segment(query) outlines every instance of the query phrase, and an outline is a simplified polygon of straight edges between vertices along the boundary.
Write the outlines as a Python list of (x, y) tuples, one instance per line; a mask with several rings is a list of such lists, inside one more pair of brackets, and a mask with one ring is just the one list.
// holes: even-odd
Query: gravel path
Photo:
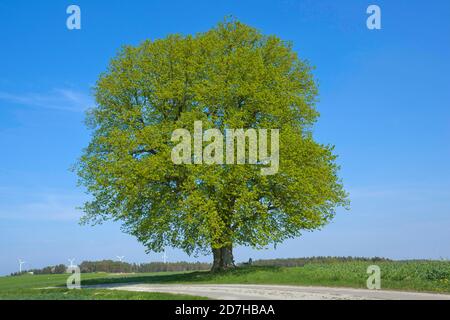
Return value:
[(206, 297), (214, 299), (256, 300), (274, 299), (275, 300), (370, 300), (374, 299), (391, 300), (450, 300), (450, 295), (425, 293), (378, 290), (357, 289), (345, 288), (311, 287), (276, 285), (211, 284), (110, 284), (90, 286), (91, 287), (115, 290), (119, 290), (143, 292), (158, 292), (182, 294), (186, 294)]

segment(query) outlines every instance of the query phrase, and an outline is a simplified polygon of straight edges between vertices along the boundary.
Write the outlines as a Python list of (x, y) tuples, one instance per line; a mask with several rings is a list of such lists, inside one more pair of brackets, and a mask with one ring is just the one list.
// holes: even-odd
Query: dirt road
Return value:
[(106, 285), (94, 286), (114, 290), (119, 290), (149, 292), (158, 292), (184, 294), (200, 296), (216, 299), (257, 300), (273, 299), (278, 300), (370, 300), (374, 299), (391, 300), (450, 300), (450, 295), (438, 294), (394, 291), (341, 288), (317, 287), (286, 286), (284, 285), (261, 285), (227, 284), (120, 284), (108, 284)]

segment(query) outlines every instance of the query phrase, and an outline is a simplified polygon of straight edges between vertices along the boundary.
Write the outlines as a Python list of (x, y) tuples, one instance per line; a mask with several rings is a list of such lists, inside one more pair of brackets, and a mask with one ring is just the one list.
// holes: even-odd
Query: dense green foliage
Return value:
[[(236, 21), (227, 21), (206, 32), (194, 36), (171, 35), (164, 39), (145, 42), (136, 47), (125, 46), (111, 62), (107, 71), (101, 75), (95, 87), (96, 107), (89, 112), (88, 123), (92, 130), (92, 138), (76, 168), (81, 181), (93, 198), (84, 205), (85, 216), (84, 221), (94, 223), (109, 219), (122, 221), (124, 230), (138, 238), (149, 250), (162, 251), (165, 246), (179, 247), (189, 254), (229, 248), (236, 245), (246, 245), (259, 248), (278, 243), (288, 238), (300, 236), (303, 231), (321, 228), (333, 218), (336, 208), (347, 204), (346, 194), (338, 177), (338, 168), (332, 146), (319, 144), (313, 140), (312, 127), (318, 116), (315, 106), (317, 91), (309, 64), (298, 57), (291, 45), (275, 36), (265, 36), (255, 29)], [(217, 128), (222, 132), (227, 128), (280, 129), (280, 164), (278, 174), (267, 176), (260, 175), (261, 164), (229, 165), (175, 165), (171, 159), (171, 136), (174, 129), (183, 128), (193, 132), (193, 122), (201, 119), (204, 129)]]

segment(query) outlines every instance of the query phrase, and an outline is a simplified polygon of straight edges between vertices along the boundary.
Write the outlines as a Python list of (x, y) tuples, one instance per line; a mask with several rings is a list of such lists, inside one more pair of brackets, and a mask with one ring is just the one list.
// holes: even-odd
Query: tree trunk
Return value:
[(211, 271), (215, 272), (218, 271), (222, 271), (234, 268), (235, 266), (233, 257), (232, 246), (230, 246), (232, 245), (224, 247), (215, 249), (215, 248), (212, 249), (214, 261), (213, 264)]

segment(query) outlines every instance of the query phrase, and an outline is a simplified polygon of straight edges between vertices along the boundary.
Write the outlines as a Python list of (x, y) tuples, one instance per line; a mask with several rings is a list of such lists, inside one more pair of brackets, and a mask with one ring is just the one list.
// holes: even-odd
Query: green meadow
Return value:
[[(127, 291), (92, 289), (69, 290), (65, 286), (68, 275), (61, 274), (55, 275), (27, 275), (17, 276), (0, 277), (0, 300), (102, 300), (187, 300), (206, 299), (206, 298), (184, 295), (161, 293), (131, 292)], [(127, 277), (120, 275), (113, 275), (105, 273), (91, 273), (87, 274), (82, 274), (82, 285), (89, 281), (97, 280), (101, 283), (103, 279), (122, 281)], [(146, 276), (152, 276), (152, 274), (146, 274)]]

